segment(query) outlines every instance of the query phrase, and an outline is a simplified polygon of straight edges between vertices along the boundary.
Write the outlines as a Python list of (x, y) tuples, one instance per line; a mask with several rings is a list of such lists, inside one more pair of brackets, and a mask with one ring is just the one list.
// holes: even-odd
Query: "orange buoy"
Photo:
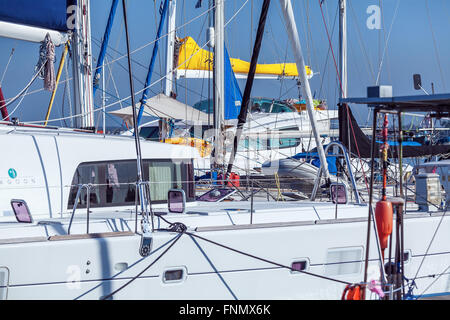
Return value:
[(376, 205), (375, 216), (377, 228), (380, 244), (382, 250), (383, 260), (384, 258), (384, 251), (388, 246), (388, 241), (389, 237), (392, 233), (393, 227), (393, 207), (391, 202), (385, 201), (379, 201)]
[(229, 176), (228, 178), (227, 185), (230, 187), (240, 187), (239, 175), (232, 172)]
[(238, 189), (240, 186), (240, 176), (238, 174), (234, 174), (233, 183)]
[(347, 285), (345, 289), (341, 298), (341, 300), (361, 300), (361, 285)]

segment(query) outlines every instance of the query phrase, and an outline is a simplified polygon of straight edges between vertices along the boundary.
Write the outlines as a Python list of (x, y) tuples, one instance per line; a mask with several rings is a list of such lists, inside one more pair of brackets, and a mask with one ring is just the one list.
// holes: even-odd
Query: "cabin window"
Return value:
[(271, 139), (270, 144), (271, 149), (279, 149), (292, 148), (297, 147), (300, 143), (300, 139), (298, 138), (282, 138), (278, 139)]
[[(136, 189), (135, 183), (137, 179), (137, 173), (136, 160), (126, 160), (124, 161), (115, 161), (88, 163), (84, 163), (79, 165), (74, 175), (70, 192), (68, 205), (69, 209), (73, 207), (78, 189), (78, 184), (86, 184), (90, 183), (96, 185), (91, 189), (90, 196), (90, 207), (122, 206), (135, 205)], [(159, 160), (143, 160), (143, 180), (152, 182), (150, 185), (151, 199), (153, 203), (166, 203), (169, 189), (183, 189), (186, 194), (186, 201), (194, 201), (194, 189), (193, 168), (192, 161), (187, 162), (165, 159)], [(87, 192), (84, 187), (81, 192), (77, 208), (86, 208), (87, 200)]]
[[(263, 139), (259, 137), (248, 137), (245, 139), (240, 141), (238, 147), (238, 151), (258, 151), (267, 150), (268, 148), (267, 140)], [(229, 150), (226, 151), (231, 151), (231, 145)]]
[(153, 161), (149, 163), (148, 169), (149, 181), (151, 181), (150, 188), (151, 199), (157, 201), (162, 201), (167, 200), (167, 195), (169, 190), (175, 188), (181, 188), (181, 180), (177, 178), (177, 174), (181, 179), (181, 168), (173, 163), (168, 161)]
[(134, 184), (137, 176), (136, 162), (111, 162), (104, 165), (106, 172), (106, 187), (105, 202), (109, 205), (119, 205), (122, 203), (134, 203), (136, 188)]
[(363, 247), (350, 247), (348, 248), (337, 248), (329, 249), (327, 253), (327, 257), (325, 269), (325, 274), (329, 276), (337, 275), (356, 274), (361, 272), (362, 265), (362, 261)]

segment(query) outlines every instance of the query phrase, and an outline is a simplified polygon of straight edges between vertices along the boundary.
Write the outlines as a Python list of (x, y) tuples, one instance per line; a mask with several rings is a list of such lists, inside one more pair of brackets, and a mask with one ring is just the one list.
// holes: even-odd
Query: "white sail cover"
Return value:
[[(168, 96), (162, 93), (147, 100), (146, 104), (144, 107), (143, 116), (151, 116), (161, 118), (170, 118), (178, 120), (183, 120), (194, 123), (195, 122), (208, 123), (208, 115), (205, 113)], [(132, 106), (109, 112), (109, 113), (118, 116), (131, 125), (133, 113)], [(136, 103), (136, 114), (138, 113), (141, 103)]]

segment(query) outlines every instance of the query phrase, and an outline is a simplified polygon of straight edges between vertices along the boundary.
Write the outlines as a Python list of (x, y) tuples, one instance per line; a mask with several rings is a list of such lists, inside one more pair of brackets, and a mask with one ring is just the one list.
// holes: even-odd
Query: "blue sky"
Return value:
[[(450, 43), (448, 39), (450, 28), (450, 3), (446, 0), (428, 0), (429, 17), (425, 0), (348, 0), (348, 28), (349, 96), (366, 96), (366, 87), (375, 84), (381, 58), (383, 62), (380, 75), (380, 84), (393, 85), (394, 95), (405, 95), (422, 94), (413, 88), (412, 77), (413, 73), (421, 73), (424, 90), (431, 92), (431, 81), (435, 84), (436, 93), (450, 92), (450, 79), (446, 76), (450, 70)], [(338, 92), (335, 67), (331, 54), (318, 0), (292, 0), (305, 58), (314, 71), (319, 73), (310, 82), (316, 98), (326, 99), (330, 108), (335, 108)], [(39, 53), (39, 45), (11, 39), (0, 39), (0, 76), (4, 73), (12, 48), (16, 49), (1, 84), (6, 98), (14, 97), (32, 77)], [(226, 43), (230, 56), (249, 61), (257, 26), (262, 0), (250, 0), (226, 28)], [(293, 62), (293, 56), (284, 27), (278, 0), (272, 0), (260, 57), (260, 63)], [(158, 11), (161, 0), (128, 0), (129, 24), (132, 50), (154, 40), (159, 17)], [(40, 91), (25, 97), (14, 115), (23, 121), (44, 120), (51, 92)], [(255, 80), (252, 95), (273, 98), (299, 98), (295, 81)], [(94, 66), (99, 50), (98, 42), (102, 38), (112, 0), (91, 0), (91, 14)], [(112, 72), (118, 95), (111, 79), (107, 74), (108, 104), (115, 102), (118, 96), (123, 98), (129, 95), (126, 58), (112, 65)], [(179, 100), (192, 105), (208, 95), (207, 83), (203, 80), (179, 80), (177, 90)], [(119, 5), (110, 40), (110, 59), (117, 57), (126, 51), (125, 38), (121, 5)], [(151, 45), (133, 55), (133, 69), (136, 79), (134, 83), (136, 91), (143, 88), (153, 47)], [(324, 13), (329, 32), (332, 36), (333, 50), (338, 60), (338, 41), (337, 0), (325, 0), (323, 6)], [(197, 0), (178, 0), (177, 25), (181, 26), (207, 10), (208, 0), (203, 0), (202, 8), (194, 9)], [(202, 46), (206, 41), (206, 29), (208, 22), (208, 14), (177, 30), (179, 37), (191, 36)], [(365, 24), (370, 15), (366, 11), (371, 4), (382, 8), (382, 29), (370, 30)], [(50, 118), (61, 118), (64, 85), (60, 85)], [(247, 0), (226, 0), (226, 21), (230, 19)], [(165, 45), (162, 41), (152, 82), (158, 79), (160, 71), (164, 69)], [(362, 125), (367, 121), (367, 107), (361, 107), (354, 111)], [(44, 83), (40, 79), (30, 88), (30, 92), (41, 89)], [(160, 82), (152, 88), (152, 95), (162, 92), (162, 86)], [(63, 47), (56, 49), (57, 60), (54, 68), (57, 68)], [(115, 118), (107, 116), (107, 125), (117, 125)], [(97, 107), (102, 104), (99, 90), (95, 99)], [(66, 94), (64, 116), (69, 114)], [(245, 85), (245, 81), (240, 81), (241, 91)], [(15, 108), (15, 104), (9, 107), (10, 112)], [(53, 125), (63, 125), (58, 121)], [(109, 110), (117, 109), (117, 105)]]

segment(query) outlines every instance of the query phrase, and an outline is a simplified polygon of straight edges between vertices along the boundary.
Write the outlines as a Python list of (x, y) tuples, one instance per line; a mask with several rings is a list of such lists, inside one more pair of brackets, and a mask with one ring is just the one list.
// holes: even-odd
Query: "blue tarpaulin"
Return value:
[(231, 66), (230, 60), (227, 49), (225, 47), (225, 63), (224, 67), (225, 75), (225, 97), (224, 116), (224, 120), (237, 119), (240, 112), (241, 105), (242, 99), (242, 95), (236, 78)]
[[(308, 161), (312, 160), (311, 163), (312, 164), (317, 167), (320, 168), (320, 159), (318, 155), (318, 153), (312, 152), (307, 152), (305, 153), (299, 153), (293, 156), (292, 158), (297, 159), (306, 159), (306, 161)], [(326, 157), (328, 165), (329, 173), (332, 174), (336, 175), (337, 174), (337, 170), (336, 161), (337, 156), (331, 155), (327, 155)]]
[[(403, 141), (402, 144), (404, 146), (421, 146), (421, 144), (417, 142), (413, 141)], [(399, 143), (396, 141), (388, 141), (388, 145), (393, 146), (398, 146)], [(383, 144), (383, 142), (381, 141), (375, 141), (378, 143)]]
[[(68, 29), (67, 23), (68, 13), (67, 7), (76, 4), (77, 0), (7, 0), (0, 0), (0, 21), (4, 21), (14, 23), (44, 28), (66, 32)], [(70, 15), (74, 13), (74, 11), (70, 11)]]

